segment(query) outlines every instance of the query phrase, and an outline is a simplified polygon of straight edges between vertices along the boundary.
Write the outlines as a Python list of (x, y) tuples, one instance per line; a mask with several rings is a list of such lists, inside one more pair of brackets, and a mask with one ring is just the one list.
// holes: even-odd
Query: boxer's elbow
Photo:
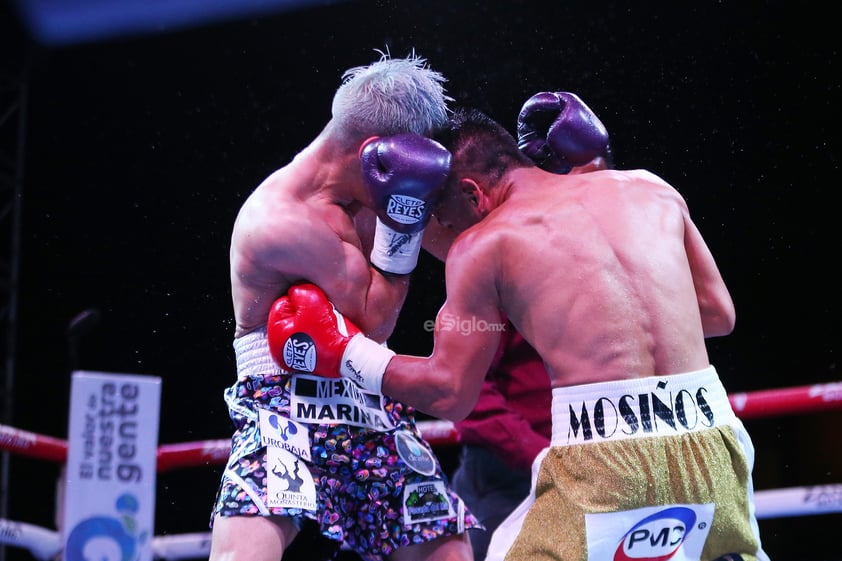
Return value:
[(434, 415), (438, 418), (457, 422), (465, 419), (472, 410), (475, 400), (471, 400), (467, 394), (461, 377), (443, 368), (437, 369), (433, 390), (429, 396), (429, 414)]
[(705, 322), (704, 327), (704, 337), (716, 337), (730, 335), (733, 331), (735, 327), (735, 316), (731, 315), (722, 315)]
[(384, 378), (383, 393), (396, 398), (412, 406), (426, 414), (442, 419), (456, 422), (462, 420), (471, 412), (473, 405), (467, 397), (463, 395), (464, 388), (459, 383), (459, 378), (445, 369), (429, 367), (430, 363), (426, 362), (427, 368), (422, 368), (411, 373), (407, 372), (402, 375), (393, 370), (388, 370)]
[(384, 318), (372, 322), (364, 328), (360, 328), (366, 335), (368, 337), (380, 343), (386, 342), (392, 335), (396, 326), (396, 320), (391, 318)]
[(361, 321), (358, 327), (370, 338), (382, 343), (388, 340), (392, 335), (396, 327), (403, 300), (390, 303), (385, 303), (375, 306), (370, 306), (363, 312)]
[(430, 404), (428, 414), (440, 419), (456, 422), (464, 420), (471, 412), (472, 406), (468, 405), (466, 400), (452, 394), (446, 396), (442, 396), (438, 399)]
[(724, 299), (713, 306), (708, 306), (702, 309), (702, 324), (705, 337), (716, 337), (728, 335), (732, 333), (735, 327), (736, 317), (735, 309), (733, 303), (730, 299)]

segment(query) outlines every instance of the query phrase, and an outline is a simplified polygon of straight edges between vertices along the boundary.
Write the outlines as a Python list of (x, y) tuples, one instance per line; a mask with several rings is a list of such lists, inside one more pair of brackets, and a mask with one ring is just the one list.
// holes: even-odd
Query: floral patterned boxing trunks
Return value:
[(383, 396), (368, 393), (349, 381), (286, 373), (275, 368), (274, 374), (248, 375), (224, 391), (235, 430), (231, 452), (217, 495), (213, 516), (240, 516), (275, 515), (291, 517), (300, 526), (305, 519), (314, 520), (324, 536), (340, 542), (367, 561), (380, 560), (399, 548), (463, 532), (468, 528), (483, 528), (452, 489), (435, 455), (417, 428), (413, 409)]

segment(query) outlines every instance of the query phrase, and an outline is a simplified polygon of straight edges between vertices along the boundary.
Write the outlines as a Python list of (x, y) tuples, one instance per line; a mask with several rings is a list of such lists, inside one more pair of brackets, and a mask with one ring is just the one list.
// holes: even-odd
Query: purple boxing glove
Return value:
[(420, 250), (423, 231), (429, 221), (435, 204), (444, 186), (450, 169), (451, 153), (436, 141), (416, 134), (405, 133), (387, 137), (378, 137), (364, 145), (360, 154), (363, 177), (374, 202), (377, 215), (374, 244), (371, 255), (371, 263), (383, 271), (396, 274), (408, 274), (415, 268)]
[(606, 156), (609, 151), (609, 138), (606, 128), (589, 107), (575, 94), (568, 92), (540, 92), (527, 100), (520, 111), (517, 121), (518, 145), (520, 149), (543, 169), (553, 173), (566, 174), (575, 166), (583, 165), (600, 156)]

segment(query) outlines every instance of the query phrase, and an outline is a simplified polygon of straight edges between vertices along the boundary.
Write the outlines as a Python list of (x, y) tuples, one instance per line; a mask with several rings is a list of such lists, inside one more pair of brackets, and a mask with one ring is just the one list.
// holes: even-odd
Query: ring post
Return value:
[(83, 561), (87, 559), (152, 561), (153, 549), (156, 479), (156, 456), (158, 439), (161, 381), (159, 377), (84, 371), (75, 371), (72, 378), (69, 419), (68, 454), (65, 472), (62, 518), (63, 561)]

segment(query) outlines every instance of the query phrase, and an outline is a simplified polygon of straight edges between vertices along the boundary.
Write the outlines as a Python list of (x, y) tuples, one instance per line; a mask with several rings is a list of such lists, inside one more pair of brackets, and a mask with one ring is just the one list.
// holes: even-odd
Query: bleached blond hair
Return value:
[(375, 135), (384, 136), (407, 132), (428, 136), (445, 127), (449, 117), (448, 101), (453, 100), (445, 94), (444, 84), (446, 80), (442, 74), (430, 68), (425, 58), (416, 55), (414, 51), (405, 58), (392, 58), (388, 52), (376, 50), (381, 55), (379, 60), (367, 66), (352, 67), (343, 73), (341, 86), (336, 91), (332, 105), (332, 119), (333, 133), (351, 139)]

